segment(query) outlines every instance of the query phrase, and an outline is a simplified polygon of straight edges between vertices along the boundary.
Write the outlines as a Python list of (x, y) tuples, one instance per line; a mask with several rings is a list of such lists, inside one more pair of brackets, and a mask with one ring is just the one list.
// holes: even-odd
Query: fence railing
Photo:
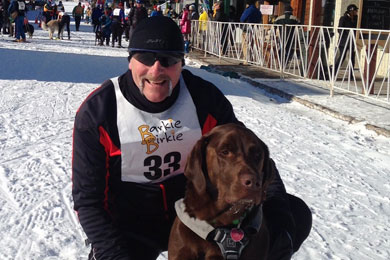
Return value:
[(244, 64), (249, 64), (279, 72), (282, 78), (291, 75), (309, 79), (322, 81), (324, 86), (328, 87), (331, 95), (337, 89), (377, 100), (383, 102), (390, 103), (390, 31), (378, 30), (338, 28), (336, 32), (333, 27), (298, 25), (275, 25), (261, 24), (227, 23), (209, 21), (205, 23), (198, 21), (192, 21), (191, 40), (191, 46), (206, 53), (226, 58), (240, 61)]

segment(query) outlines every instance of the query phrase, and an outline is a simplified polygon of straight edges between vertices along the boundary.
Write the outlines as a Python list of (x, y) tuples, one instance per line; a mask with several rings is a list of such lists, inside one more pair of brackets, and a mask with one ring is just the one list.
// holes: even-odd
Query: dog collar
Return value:
[(239, 259), (242, 252), (249, 242), (251, 236), (259, 232), (262, 222), (263, 215), (262, 204), (253, 209), (239, 225), (238, 227), (221, 227), (215, 228), (207, 222), (205, 221), (190, 217), (185, 210), (184, 198), (175, 202), (175, 209), (178, 217), (182, 222), (186, 226), (196, 234), (205, 240), (215, 242), (220, 249), (224, 259)]
[(211, 233), (214, 229), (214, 227), (205, 221), (190, 217), (186, 211), (185, 213), (185, 208), (184, 199), (181, 199), (175, 202), (175, 208), (177, 215), (177, 216), (181, 221), (181, 222), (195, 233), (200, 237), (206, 240), (209, 233)]

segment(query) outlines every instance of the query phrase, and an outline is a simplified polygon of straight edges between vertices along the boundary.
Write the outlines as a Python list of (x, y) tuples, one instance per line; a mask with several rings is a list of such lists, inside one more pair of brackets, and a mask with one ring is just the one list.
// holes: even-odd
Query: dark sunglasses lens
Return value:
[(181, 61), (182, 57), (180, 55), (170, 54), (166, 54), (147, 52), (141, 52), (139, 53), (135, 53), (134, 56), (135, 59), (147, 66), (153, 66), (153, 65), (157, 59), (163, 67), (169, 67)]
[(147, 66), (152, 66), (155, 62), (155, 55), (154, 53), (146, 52), (135, 53), (133, 56), (135, 59)]
[(159, 59), (160, 64), (165, 67), (169, 67), (179, 62), (181, 59), (180, 57), (171, 55), (158, 54), (156, 58), (158, 61)]

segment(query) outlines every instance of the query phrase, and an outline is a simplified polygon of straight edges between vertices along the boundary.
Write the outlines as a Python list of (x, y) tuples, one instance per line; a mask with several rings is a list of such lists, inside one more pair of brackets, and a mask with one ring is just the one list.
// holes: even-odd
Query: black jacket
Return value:
[(143, 19), (144, 19), (148, 17), (147, 11), (144, 6), (143, 8), (142, 5), (140, 8), (136, 7), (132, 8), (128, 16), (129, 16), (129, 20), (130, 24), (134, 29), (138, 23)]
[[(12, 2), (11, 3), (9, 7), (9, 11), (8, 9), (9, 14), (11, 14), (16, 11), (18, 12), (18, 16), (25, 16), (25, 11), (26, 13), (27, 8), (26, 4), (24, 0), (20, 0), (16, 1), (16, 0)], [(23, 5), (22, 4), (24, 5), (24, 8), (20, 8), (22, 7), (18, 5)], [(20, 1), (20, 4), (19, 3)]]
[[(355, 16), (355, 19), (352, 19), (352, 18), (347, 11), (343, 16), (340, 17), (338, 26), (344, 28), (356, 28), (357, 26), (357, 16)], [(340, 44), (345, 43), (347, 40), (349, 34), (349, 30), (345, 30), (339, 29), (338, 31), (340, 35)]]
[[(141, 232), (146, 233), (150, 230), (159, 230), (165, 225), (168, 234), (171, 225), (175, 217), (174, 202), (184, 196), (185, 180), (183, 173), (164, 182), (164, 193), (158, 185), (149, 185), (126, 182), (121, 181), (121, 168), (120, 143), (116, 119), (116, 101), (114, 88), (111, 81), (106, 81), (99, 88), (89, 95), (78, 110), (75, 120), (73, 140), (73, 159), (72, 163), (73, 173), (72, 177), (74, 208), (77, 212), (81, 224), (95, 251), (97, 259), (129, 259), (126, 243), (130, 236), (138, 236)], [(235, 115), (231, 104), (221, 92), (211, 83), (191, 74), (188, 70), (183, 70), (182, 74), (195, 105), (199, 123), (203, 134), (211, 130), (214, 126), (232, 122), (240, 124)], [(131, 72), (128, 71), (120, 77), (119, 87), (127, 100), (139, 109), (152, 113), (164, 111), (172, 105), (178, 96), (179, 88), (174, 88), (172, 95), (164, 101), (158, 104), (149, 102), (142, 96), (132, 80)], [(285, 189), (278, 173), (267, 193), (267, 201), (275, 200), (278, 214), (290, 218)], [(151, 231), (150, 236), (156, 235)]]

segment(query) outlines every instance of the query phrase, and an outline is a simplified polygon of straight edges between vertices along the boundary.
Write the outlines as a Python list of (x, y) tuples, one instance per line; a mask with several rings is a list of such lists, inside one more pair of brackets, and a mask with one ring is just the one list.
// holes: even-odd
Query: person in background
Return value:
[(253, 0), (247, 0), (246, 3), (247, 3), (247, 7), (242, 14), (240, 18), (240, 22), (245, 23), (262, 23), (262, 15), (260, 11), (255, 5), (255, 1)]
[(52, 21), (53, 16), (53, 12), (54, 12), (52, 3), (50, 2), (52, 1), (47, 1), (45, 5), (44, 4), (43, 15), (45, 17), (45, 21), (46, 25), (51, 19)]
[(122, 47), (121, 42), (124, 26), (125, 20), (124, 7), (122, 2), (118, 3), (118, 7), (114, 8), (113, 12), (112, 12), (111, 16), (112, 24), (111, 22), (112, 40), (112, 44), (111, 42), (112, 47), (115, 47), (115, 42), (118, 42), (118, 48)]
[(58, 38), (60, 38), (60, 32), (65, 25), (66, 27), (66, 28), (68, 36), (68, 40), (70, 40), (70, 17), (65, 11), (65, 9), (63, 9), (63, 11), (59, 13), (59, 18), (58, 18), (60, 21), (59, 25)]
[(183, 7), (183, 10), (182, 15), (180, 20), (180, 24), (182, 35), (183, 33), (185, 53), (189, 53), (191, 26), (191, 21), (189, 11), (189, 5), (187, 5)]
[(79, 2), (78, 5), (75, 6), (72, 12), (72, 14), (75, 20), (75, 23), (76, 31), (80, 31), (79, 30), (81, 19), (83, 15), (84, 11), (83, 7), (81, 6), (81, 2)]
[(101, 30), (103, 34), (101, 40), (100, 45), (103, 45), (104, 40), (106, 42), (106, 46), (110, 46), (109, 45), (111, 33), (111, 24), (112, 22), (111, 17), (111, 13), (110, 8), (106, 8), (104, 11), (104, 15), (101, 16), (99, 20), (101, 21), (99, 21), (101, 25)]
[[(355, 65), (355, 52), (354, 48), (353, 43), (351, 45), (348, 39), (350, 34), (349, 30), (342, 29), (338, 29), (339, 37), (339, 47), (337, 52), (337, 56), (335, 64), (335, 68), (336, 72), (340, 70), (340, 66), (344, 61), (346, 56), (349, 51), (352, 65), (353, 69)], [(347, 9), (343, 16), (340, 17), (338, 27), (341, 28), (356, 28), (357, 24), (358, 14), (357, 15), (358, 8), (355, 4), (350, 4)], [(351, 71), (349, 75), (352, 75)]]
[(205, 8), (201, 7), (201, 14), (199, 18), (199, 26), (200, 44), (201, 48), (204, 48), (206, 43), (207, 37), (206, 39), (207, 33), (207, 27), (208, 15), (207, 11)]
[[(81, 225), (91, 244), (89, 259), (132, 259), (155, 260), (161, 252), (166, 251), (171, 227), (176, 216), (173, 203), (184, 196), (186, 181), (183, 172), (187, 157), (195, 143), (215, 126), (230, 123), (244, 125), (237, 118), (230, 102), (216, 86), (184, 69), (184, 43), (180, 28), (171, 18), (160, 16), (143, 19), (136, 27), (130, 40), (128, 70), (120, 76), (106, 81), (83, 102), (76, 115), (73, 132), (72, 191), (74, 206)], [(268, 187), (266, 200), (262, 206), (271, 239), (269, 259), (290, 259), (293, 252), (297, 251), (310, 232), (311, 226), (311, 211), (302, 200), (287, 193), (274, 162), (270, 160), (268, 170), (274, 172), (275, 177)]]
[[(256, 24), (262, 23), (262, 15), (259, 9), (255, 7), (255, 0), (247, 0), (247, 7), (242, 14), (240, 18), (240, 22), (243, 23), (258, 23)], [(250, 51), (254, 44), (253, 35), (252, 31), (248, 27), (251, 25), (247, 25), (243, 27), (242, 42), (244, 64), (247, 64), (248, 60), (251, 60), (250, 56), (254, 52)]]
[[(284, 52), (285, 63), (287, 64), (293, 56), (295, 52), (294, 45), (293, 47), (294, 33), (294, 27), (288, 27), (284, 26), (282, 30), (285, 30), (285, 34), (286, 38), (285, 43), (285, 47), (280, 49), (280, 54), (282, 54), (282, 49)], [(300, 23), (300, 22), (297, 17), (296, 17), (291, 13), (293, 13), (293, 9), (290, 5), (286, 5), (288, 6), (285, 6), (284, 14), (280, 16), (275, 19), (274, 24), (287, 25), (296, 25)]]
[(62, 2), (63, 1), (59, 1), (58, 5), (57, 6), (57, 10), (60, 12), (64, 12), (65, 10), (64, 6)]
[(135, 7), (131, 9), (130, 13), (128, 14), (128, 18), (130, 25), (129, 36), (129, 40), (131, 37), (132, 33), (135, 29), (138, 23), (144, 19), (148, 17), (147, 11), (145, 7), (142, 5), (142, 1), (140, 0), (136, 0), (136, 2)]
[(199, 20), (199, 14), (196, 10), (195, 5), (191, 5), (189, 6), (190, 20)]
[(92, 18), (91, 16), (93, 27), (93, 32), (96, 33), (99, 29), (100, 31), (100, 22), (99, 20), (100, 18), (103, 14), (103, 9), (101, 4), (99, 4), (93, 8), (92, 11)]
[(128, 13), (126, 14), (125, 12), (125, 28), (124, 26), (125, 40), (128, 41), (129, 41), (130, 29), (131, 26), (130, 25), (129, 14), (134, 7), (133, 2), (131, 2), (126, 6), (128, 6), (128, 10), (127, 8)]
[(9, 34), (10, 38), (12, 35), (10, 34), (11, 28), (11, 24), (9, 19), (10, 13), (9, 15), (8, 10), (10, 3), (10, 1), (8, 0), (1, 0), (2, 2), (2, 18), (3, 20), (2, 27), (0, 27), (0, 32), (2, 29), (4, 35), (5, 34)]
[(220, 33), (218, 34), (220, 37), (220, 41), (221, 47), (220, 49), (221, 55), (225, 55), (227, 51), (227, 49), (229, 38), (228, 40), (226, 36), (227, 34), (227, 26), (226, 22), (228, 22), (228, 17), (225, 15), (224, 10), (224, 5), (223, 1), (220, 0), (214, 4), (214, 12), (212, 20), (215, 21), (219, 22), (223, 22), (220, 27)]
[(58, 17), (58, 13), (59, 13), (57, 4), (56, 4), (54, 0), (51, 5), (52, 5), (52, 10), (53, 8), (52, 15), (52, 19), (56, 20)]
[(166, 16), (170, 18), (174, 18), (172, 16), (172, 11), (173, 13), (172, 7), (169, 5), (166, 10)]
[(85, 23), (88, 24), (89, 24), (90, 19), (92, 14), (92, 10), (91, 10), (90, 6), (88, 6), (85, 12), (86, 17), (85, 18)]
[(161, 11), (161, 6), (159, 5), (157, 5), (155, 9), (151, 14), (150, 16), (152, 17), (155, 16), (163, 16), (162, 9)]
[(10, 5), (8, 9), (8, 13), (12, 15), (15, 11), (16, 13), (16, 17), (14, 18), (15, 22), (16, 37), (15, 42), (26, 42), (26, 38), (24, 30), (24, 24), (25, 14), (27, 11), (25, 0), (13, 0)]

